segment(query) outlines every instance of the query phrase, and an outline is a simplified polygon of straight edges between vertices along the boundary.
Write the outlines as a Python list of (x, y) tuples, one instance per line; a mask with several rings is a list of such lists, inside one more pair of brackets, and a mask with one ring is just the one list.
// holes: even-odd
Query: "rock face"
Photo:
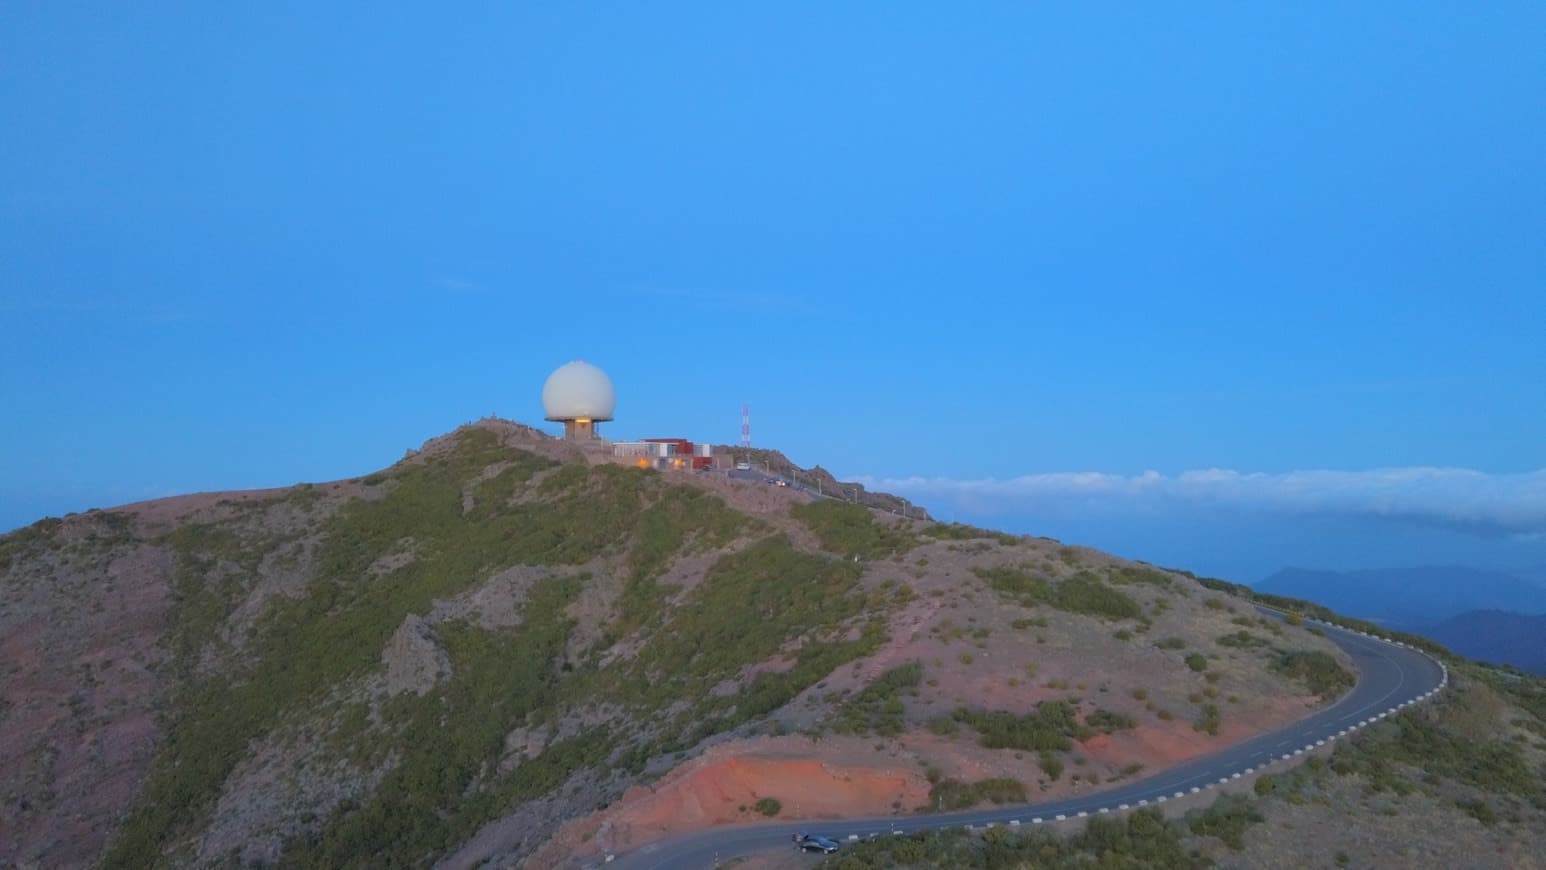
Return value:
[(430, 624), (421, 616), (410, 614), (403, 621), (392, 637), (382, 655), (385, 672), (385, 687), (388, 694), (395, 695), (410, 692), (422, 696), (450, 678), (452, 673), (452, 665), (448, 655), (435, 638)]

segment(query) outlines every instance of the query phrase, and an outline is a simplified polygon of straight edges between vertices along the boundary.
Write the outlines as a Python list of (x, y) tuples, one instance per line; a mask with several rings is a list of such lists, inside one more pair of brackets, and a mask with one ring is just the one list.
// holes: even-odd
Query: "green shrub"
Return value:
[(1049, 750), (1039, 753), (1038, 763), (1050, 780), (1057, 781), (1061, 776), (1064, 770), (1064, 764), (1061, 758)]
[(1118, 730), (1132, 729), (1137, 725), (1136, 721), (1132, 716), (1101, 709), (1097, 709), (1086, 717), (1085, 724), (1089, 727), (1108, 734)]
[(1457, 800), (1455, 805), (1486, 827), (1493, 827), (1499, 821), (1498, 817), (1491, 807), (1487, 800), (1481, 798), (1472, 800)]
[(1329, 699), (1340, 695), (1354, 685), (1356, 678), (1338, 663), (1332, 655), (1323, 651), (1285, 651), (1274, 665), (1274, 669), (1302, 683), (1312, 692), (1324, 699)]
[(1221, 722), (1220, 712), (1216, 704), (1204, 704), (1198, 718), (1194, 723), (1194, 729), (1214, 736), (1218, 735)]
[(1203, 655), (1199, 653), (1191, 653), (1185, 657), (1184, 661), (1189, 668), (1195, 672), (1202, 672), (1206, 670), (1208, 666), (1208, 659)]
[(768, 817), (772, 817), (777, 816), (781, 812), (782, 806), (780, 801), (774, 798), (768, 797), (764, 797), (756, 801), (753, 808), (759, 813)]

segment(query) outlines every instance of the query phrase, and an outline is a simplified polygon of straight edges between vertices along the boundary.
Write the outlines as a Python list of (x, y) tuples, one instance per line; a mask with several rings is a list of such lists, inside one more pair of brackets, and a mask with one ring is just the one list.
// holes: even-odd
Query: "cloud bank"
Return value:
[(1318, 514), (1375, 517), (1464, 528), (1484, 534), (1546, 535), (1546, 469), (1516, 474), (1492, 474), (1468, 469), (1417, 467), (1351, 471), (1308, 470), (1283, 473), (1249, 473), (1224, 469), (1193, 470), (1170, 476), (1153, 471), (1131, 476), (1094, 472), (1061, 472), (1000, 479), (901, 478), (860, 480), (869, 488), (897, 493), (919, 501), (944, 500), (960, 510), (984, 515), (1026, 511), (1151, 510), (1206, 507), (1306, 515)]

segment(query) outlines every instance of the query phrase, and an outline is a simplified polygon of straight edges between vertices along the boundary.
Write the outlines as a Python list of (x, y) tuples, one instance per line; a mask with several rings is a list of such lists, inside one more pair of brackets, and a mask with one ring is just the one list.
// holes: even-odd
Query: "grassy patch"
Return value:
[(794, 506), (791, 510), (792, 515), (809, 527), (827, 550), (845, 556), (858, 556), (862, 558), (884, 558), (907, 552), (918, 544), (918, 539), (910, 534), (886, 527), (876, 522), (869, 509), (850, 503), (833, 500), (818, 500)]
[(1005, 533), (954, 522), (950, 523), (938, 522), (922, 526), (919, 531), (922, 535), (940, 540), (991, 540), (1007, 546), (1015, 545), (1020, 541), (1016, 536)]
[(1141, 607), (1131, 597), (1107, 584), (1090, 571), (1081, 571), (1073, 576), (1056, 583), (1021, 567), (978, 568), (974, 572), (1005, 598), (1025, 606), (1047, 605), (1063, 611), (1113, 620), (1139, 619), (1144, 615)]

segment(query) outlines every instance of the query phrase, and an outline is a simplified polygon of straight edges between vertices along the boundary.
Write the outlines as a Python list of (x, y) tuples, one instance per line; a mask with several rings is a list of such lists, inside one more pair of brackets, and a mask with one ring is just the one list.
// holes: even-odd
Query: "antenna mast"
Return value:
[(751, 436), (749, 404), (743, 403), (742, 412), (741, 437), (741, 448), (751, 448)]

